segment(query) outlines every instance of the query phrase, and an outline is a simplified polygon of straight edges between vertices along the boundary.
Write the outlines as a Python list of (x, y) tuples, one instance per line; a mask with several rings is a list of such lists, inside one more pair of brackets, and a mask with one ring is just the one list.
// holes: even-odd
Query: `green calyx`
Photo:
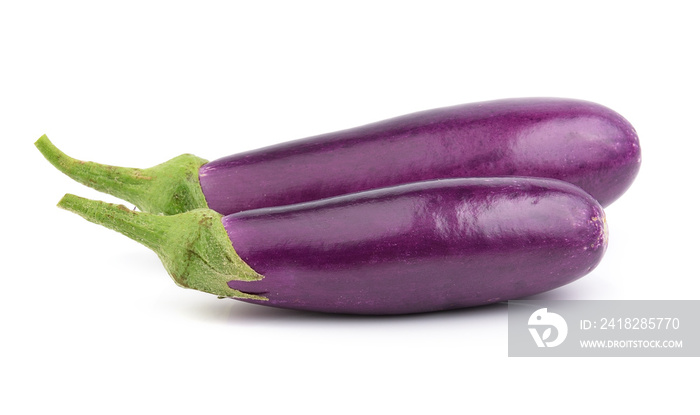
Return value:
[(264, 296), (247, 293), (229, 288), (227, 282), (232, 280), (249, 281), (259, 280), (264, 278), (247, 265), (237, 254), (221, 221), (222, 215), (209, 209), (198, 209), (171, 216), (166, 216), (130, 210), (126, 206), (87, 199), (66, 193), (58, 204), (59, 207), (78, 214), (87, 220), (117, 231), (153, 250), (158, 255), (166, 269), (177, 285), (225, 297), (246, 299), (267, 300)]
[(208, 207), (199, 182), (199, 168), (208, 161), (190, 154), (184, 154), (156, 166), (144, 169), (119, 167), (77, 160), (68, 156), (53, 145), (45, 134), (36, 141), (35, 145), (48, 161), (60, 171), (84, 185), (127, 201), (134, 204), (137, 208), (145, 212), (168, 215), (172, 215), (196, 209)]

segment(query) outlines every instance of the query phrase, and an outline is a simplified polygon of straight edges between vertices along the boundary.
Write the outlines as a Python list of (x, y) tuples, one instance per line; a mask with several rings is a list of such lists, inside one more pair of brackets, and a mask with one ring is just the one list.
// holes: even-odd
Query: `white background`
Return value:
[(285, 311), (226, 300), (174, 286), (155, 255), (135, 242), (54, 207), (65, 192), (110, 201), (116, 200), (74, 183), (46, 162), (32, 144), (44, 132), (70, 156), (117, 165), (148, 167), (187, 152), (211, 159), (262, 146), (350, 127), (419, 110), (474, 101), (523, 96), (557, 96), (592, 100), (618, 111), (638, 129), (643, 153), (642, 169), (632, 188), (607, 210), (611, 243), (602, 264), (584, 279), (538, 297), (560, 299), (699, 299), (697, 202), (700, 104), (699, 27), (692, 2), (534, 2), (312, 2), (180, 2), (176, 1), (64, 2), (6, 1), (0, 7), (0, 137), (2, 145), (2, 266), (0, 303), (0, 412), (5, 413), (244, 413), (300, 412), (311, 413), (419, 413), (493, 411), (583, 411), (615, 404), (629, 412), (673, 411), (696, 403), (698, 359), (670, 358), (507, 358), (507, 310), (503, 306), (401, 317), (365, 318)]

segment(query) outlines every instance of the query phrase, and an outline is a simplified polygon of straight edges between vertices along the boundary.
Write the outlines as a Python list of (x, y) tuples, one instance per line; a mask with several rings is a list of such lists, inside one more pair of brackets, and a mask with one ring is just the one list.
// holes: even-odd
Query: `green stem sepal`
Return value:
[(172, 215), (195, 209), (208, 207), (199, 182), (199, 168), (208, 161), (190, 154), (184, 154), (156, 166), (144, 169), (121, 167), (83, 161), (70, 157), (57, 148), (44, 134), (34, 144), (48, 161), (60, 171), (80, 183), (97, 190), (114, 196), (132, 203), (143, 212)]
[(233, 280), (246, 281), (255, 281), (264, 278), (242, 260), (236, 252), (221, 221), (222, 215), (210, 209), (198, 209), (175, 215), (167, 216), (135, 211), (121, 205), (86, 199), (67, 193), (58, 204), (59, 207), (75, 213), (89, 221), (117, 231), (153, 250), (158, 255), (166, 269), (177, 285), (225, 297), (261, 300), (268, 300), (264, 296), (242, 292), (230, 288), (226, 282)]

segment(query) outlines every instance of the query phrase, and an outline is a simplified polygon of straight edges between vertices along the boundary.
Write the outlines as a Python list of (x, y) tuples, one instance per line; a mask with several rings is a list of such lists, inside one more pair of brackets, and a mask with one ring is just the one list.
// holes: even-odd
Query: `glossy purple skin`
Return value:
[(239, 256), (265, 278), (255, 282), (229, 281), (231, 288), (268, 297), (269, 301), (249, 301), (271, 306), (328, 312), (362, 314), (404, 314), (476, 306), (540, 293), (566, 284), (588, 273), (600, 262), (607, 245), (603, 208), (589, 195), (575, 186), (558, 180), (527, 178), (465, 178), (421, 182), (294, 205), (245, 211), (223, 217), (223, 224)]
[(462, 105), (416, 113), (351, 129), (289, 142), (212, 161), (200, 167), (200, 183), (209, 208), (223, 214), (264, 207), (285, 205), (401, 184), (443, 178), (517, 176), (556, 178), (575, 184), (585, 190), (606, 207), (630, 186), (640, 167), (641, 155), (637, 135), (632, 126), (618, 114), (600, 105), (580, 100), (546, 98), (523, 98)]

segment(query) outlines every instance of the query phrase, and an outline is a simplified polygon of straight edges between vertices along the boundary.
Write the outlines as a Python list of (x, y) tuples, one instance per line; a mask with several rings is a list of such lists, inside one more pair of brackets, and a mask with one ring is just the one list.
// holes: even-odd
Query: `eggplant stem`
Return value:
[(166, 269), (177, 285), (225, 297), (260, 300), (267, 300), (266, 297), (232, 289), (228, 285), (228, 281), (256, 281), (263, 278), (240, 258), (236, 252), (221, 221), (222, 215), (210, 209), (198, 209), (171, 216), (160, 215), (130, 210), (126, 206), (87, 199), (67, 193), (58, 203), (59, 207), (77, 214), (89, 221), (119, 232), (151, 249), (158, 255)]
[(75, 159), (62, 152), (44, 134), (34, 144), (48, 161), (60, 171), (76, 181), (91, 188), (114, 196), (134, 204), (139, 209), (146, 212), (169, 215), (176, 214), (199, 208), (206, 208), (207, 204), (199, 182), (199, 168), (208, 161), (190, 154), (184, 154), (156, 166), (144, 169), (113, 166)]

